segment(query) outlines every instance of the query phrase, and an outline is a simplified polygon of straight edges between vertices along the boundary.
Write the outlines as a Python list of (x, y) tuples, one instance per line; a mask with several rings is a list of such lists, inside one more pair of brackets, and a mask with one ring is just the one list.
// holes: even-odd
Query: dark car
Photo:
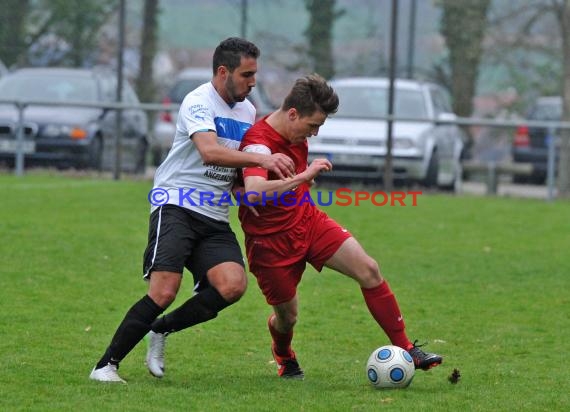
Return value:
[[(555, 139), (558, 130), (538, 127), (519, 126), (513, 140), (512, 151), (513, 161), (516, 163), (528, 163), (532, 164), (532, 172), (531, 176), (514, 174), (513, 178), (515, 182), (520, 183), (529, 181), (533, 183), (545, 184), (547, 173), (548, 145), (550, 139)], [(527, 114), (526, 119), (533, 121), (560, 121), (562, 117), (562, 98), (558, 96), (553, 96), (549, 97), (541, 97), (537, 99)], [(554, 161), (558, 162), (557, 154)]]
[[(114, 145), (116, 125), (116, 111), (100, 107), (58, 106), (32, 105), (24, 109), (24, 132), (25, 166), (38, 165), (62, 168), (71, 167), (80, 168), (111, 169), (114, 164)], [(116, 75), (110, 71), (94, 69), (44, 68), (27, 68), (17, 70), (8, 74), (0, 79), (0, 99), (18, 101), (80, 102), (102, 104), (116, 101)], [(148, 122), (146, 113), (139, 109), (124, 109), (122, 113), (122, 171), (139, 172), (144, 171), (147, 150)], [(13, 104), (0, 104), (0, 161), (14, 165), (18, 119), (18, 111)], [(125, 81), (122, 94), (124, 104), (138, 105), (139, 101), (132, 87)]]

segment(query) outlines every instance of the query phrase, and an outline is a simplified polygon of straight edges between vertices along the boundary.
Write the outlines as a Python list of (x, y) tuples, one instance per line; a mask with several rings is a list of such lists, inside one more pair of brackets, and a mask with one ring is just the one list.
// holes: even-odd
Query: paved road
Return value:
[[(513, 197), (528, 198), (532, 198), (548, 200), (548, 190), (547, 186), (519, 184), (515, 184), (504, 182), (499, 182), (497, 189), (497, 196)], [(487, 195), (487, 187), (485, 183), (477, 182), (463, 182), (462, 186), (459, 192), (460, 193), (479, 195)]]

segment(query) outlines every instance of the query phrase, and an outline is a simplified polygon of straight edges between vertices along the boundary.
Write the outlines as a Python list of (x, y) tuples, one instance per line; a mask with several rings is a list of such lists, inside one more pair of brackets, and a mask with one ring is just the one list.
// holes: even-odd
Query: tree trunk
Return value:
[(310, 15), (309, 24), (305, 32), (309, 45), (309, 49), (308, 54), (312, 61), (313, 70), (324, 78), (329, 79), (334, 76), (335, 72), (333, 55), (332, 50), (332, 33), (334, 21), (342, 15), (345, 11), (335, 11), (336, 0), (305, 0), (305, 6)]
[(155, 88), (153, 80), (153, 61), (156, 54), (157, 44), (157, 28), (158, 6), (158, 0), (145, 0), (144, 5), (144, 19), (142, 31), (142, 38), (140, 52), (140, 71), (136, 81), (137, 92), (142, 102), (152, 102), (155, 98)]
[[(570, 0), (565, 0), (561, 20), (561, 25), (563, 56), (563, 121), (570, 121)], [(570, 197), (570, 130), (567, 129), (560, 132), (561, 142), (559, 150), (558, 191), (560, 197)]]
[(29, 10), (29, 0), (3, 0), (0, 10), (0, 57), (6, 65), (8, 67), (18, 63), (26, 49), (25, 38), (25, 23)]
[(464, 0), (460, 2), (456, 0), (442, 0), (443, 13), (441, 24), (441, 32), (445, 39), (449, 53), (449, 60), (451, 76), (451, 93), (453, 97), (453, 110), (459, 117), (471, 117), (473, 109), (473, 98), (475, 94), (480, 61), (483, 53), (482, 43), (487, 25), (487, 11), (491, 0)]

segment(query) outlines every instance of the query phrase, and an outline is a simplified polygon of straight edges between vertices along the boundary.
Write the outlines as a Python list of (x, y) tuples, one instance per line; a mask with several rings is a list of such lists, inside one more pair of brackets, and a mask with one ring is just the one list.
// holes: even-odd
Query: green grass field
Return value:
[[(355, 207), (327, 207), (326, 211), (349, 229), (378, 261), (398, 298), (412, 339), (428, 342), (427, 350), (443, 354), (444, 364), (428, 372), (418, 371), (411, 386), (405, 390), (374, 391), (365, 379), (364, 364), (372, 350), (388, 342), (367, 311), (357, 284), (331, 271), (307, 271), (300, 288), (300, 315), (294, 345), (307, 377), (301, 382), (278, 380), (271, 359), (266, 319), (270, 312), (252, 276), (246, 296), (213, 321), (170, 336), (167, 348), (167, 375), (160, 381), (149, 375), (144, 364), (145, 345), (139, 345), (120, 366), (127, 385), (100, 384), (87, 378), (126, 310), (147, 291), (141, 278), (142, 254), (146, 243), (150, 182), (97, 180), (44, 174), (30, 174), (21, 178), (0, 174), (0, 354), (0, 411), (367, 411), (376, 410), (399, 411), (570, 411), (570, 374), (565, 364), (570, 340), (570, 206), (569, 202), (432, 195), (419, 196), (417, 207), (374, 207), (371, 203)], [(186, 282), (179, 293), (178, 304), (190, 296), (192, 284)], [(447, 379), (455, 367), (461, 371), (461, 381), (453, 386)]]

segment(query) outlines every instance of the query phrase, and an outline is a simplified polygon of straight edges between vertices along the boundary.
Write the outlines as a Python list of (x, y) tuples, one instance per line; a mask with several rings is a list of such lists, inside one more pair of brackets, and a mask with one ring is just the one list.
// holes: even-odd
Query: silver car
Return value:
[[(151, 149), (153, 162), (156, 166), (162, 162), (171, 148), (175, 133), (177, 115), (178, 109), (159, 112), (154, 122), (152, 139), (151, 140)], [(213, 75), (211, 68), (187, 68), (180, 72), (163, 100), (164, 105), (170, 105), (174, 104), (178, 107), (188, 93), (203, 84), (211, 80)], [(273, 111), (276, 108), (268, 100), (259, 81), (258, 80), (256, 87), (254, 87), (248, 98), (256, 108), (258, 119), (263, 116)]]
[[(392, 154), (393, 175), (395, 179), (431, 186), (452, 189), (461, 176), (461, 158), (467, 135), (457, 126), (451, 123), (456, 117), (451, 111), (448, 96), (440, 86), (430, 83), (397, 79), (395, 84), (394, 115), (406, 120), (394, 120), (393, 125), (393, 141)], [(309, 159), (327, 157), (333, 164), (333, 171), (326, 176), (344, 178), (382, 181), (386, 155), (388, 98), (389, 80), (385, 78), (345, 78), (330, 81), (340, 100), (338, 112), (330, 117), (320, 129), (318, 136), (312, 138), (309, 143)]]

